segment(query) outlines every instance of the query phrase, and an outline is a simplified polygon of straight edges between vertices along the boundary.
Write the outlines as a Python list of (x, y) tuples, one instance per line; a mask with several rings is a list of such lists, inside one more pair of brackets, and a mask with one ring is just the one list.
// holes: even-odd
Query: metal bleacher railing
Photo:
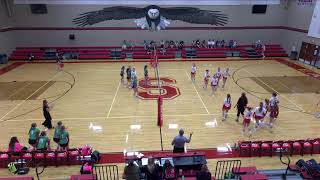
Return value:
[(225, 179), (228, 174), (234, 174), (235, 176), (236, 177), (233, 177), (238, 179), (238, 173), (240, 169), (241, 165), (241, 161), (239, 160), (226, 160), (224, 161), (219, 161), (216, 163), (215, 178), (216, 179)]
[(118, 166), (116, 165), (95, 165), (93, 166), (93, 170), (92, 174), (96, 176), (96, 180), (117, 180), (121, 179), (119, 177)]

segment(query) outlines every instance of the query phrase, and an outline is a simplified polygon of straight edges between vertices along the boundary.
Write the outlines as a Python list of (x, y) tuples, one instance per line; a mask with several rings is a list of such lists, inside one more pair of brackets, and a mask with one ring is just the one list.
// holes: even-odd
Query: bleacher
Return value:
[[(78, 59), (82, 60), (99, 59), (103, 60), (106, 59), (123, 59), (127, 58), (140, 59), (150, 59), (151, 54), (141, 46), (136, 46), (132, 49), (122, 50), (120, 46), (83, 46), (79, 47), (17, 47), (12, 53), (9, 58), (11, 60), (27, 60), (30, 53), (34, 56), (34, 60), (41, 60), (52, 59), (52, 57), (47, 57), (46, 54), (49, 51), (53, 51), (57, 52), (61, 55), (65, 55), (67, 59)], [(178, 50), (174, 48), (167, 48), (165, 53), (160, 52), (158, 47), (158, 58), (161, 59), (188, 58), (220, 58), (233, 57), (250, 58), (254, 58), (261, 57), (261, 49), (257, 49), (252, 46), (254, 45), (239, 45), (238, 47), (234, 48), (225, 47), (221, 48), (193, 48), (190, 46), (186, 46), (182, 49)], [(266, 46), (265, 57), (286, 57), (288, 56), (284, 49), (278, 44), (270, 44)], [(252, 49), (254, 55), (251, 55), (247, 48)], [(190, 50), (194, 52), (190, 56)]]

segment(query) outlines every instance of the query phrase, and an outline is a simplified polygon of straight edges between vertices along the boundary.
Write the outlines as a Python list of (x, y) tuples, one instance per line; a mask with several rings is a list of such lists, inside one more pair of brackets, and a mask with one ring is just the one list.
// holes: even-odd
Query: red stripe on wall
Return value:
[[(15, 31), (64, 31), (68, 30), (81, 31), (86, 30), (84, 31), (91, 30), (101, 30), (105, 31), (120, 30), (128, 31), (131, 30), (138, 31), (143, 30), (137, 27), (12, 27), (8, 28), (4, 28), (0, 29), (0, 32)], [(264, 29), (271, 30), (286, 30), (303, 33), (308, 33), (308, 30), (290, 27), (282, 26), (235, 26), (233, 27), (169, 27), (165, 30), (249, 30), (247, 29), (256, 30), (260, 30)]]

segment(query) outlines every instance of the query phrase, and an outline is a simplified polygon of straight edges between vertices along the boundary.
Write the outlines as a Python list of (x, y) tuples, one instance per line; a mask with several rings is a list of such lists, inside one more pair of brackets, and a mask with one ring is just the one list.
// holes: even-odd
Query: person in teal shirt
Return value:
[(59, 148), (59, 144), (61, 133), (61, 129), (62, 123), (60, 120), (57, 124), (56, 128), (55, 129), (53, 138), (54, 142), (56, 142), (58, 145)]
[(67, 150), (69, 147), (69, 133), (66, 131), (65, 126), (62, 125), (61, 128), (61, 133), (59, 143), (59, 149), (60, 151)]
[(36, 123), (32, 123), (31, 126), (31, 127), (28, 134), (29, 136), (29, 141), (28, 141), (31, 146), (35, 149), (36, 148), (37, 140), (39, 136), (40, 131), (37, 127), (37, 124)]
[(47, 136), (47, 135), (45, 131), (42, 131), (38, 139), (37, 148), (37, 150), (43, 151), (46, 150), (50, 150), (50, 140)]

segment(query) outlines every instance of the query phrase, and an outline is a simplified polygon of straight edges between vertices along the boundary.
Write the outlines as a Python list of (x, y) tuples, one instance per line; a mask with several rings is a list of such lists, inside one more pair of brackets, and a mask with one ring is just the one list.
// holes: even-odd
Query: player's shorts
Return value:
[(227, 111), (231, 109), (231, 104), (229, 107), (224, 105), (223, 105), (222, 109)]
[(250, 124), (251, 120), (252, 119), (246, 118), (244, 118), (243, 123), (243, 125), (248, 126)]
[(254, 116), (255, 120), (259, 120), (264, 119), (264, 116), (255, 116), (255, 118)]

